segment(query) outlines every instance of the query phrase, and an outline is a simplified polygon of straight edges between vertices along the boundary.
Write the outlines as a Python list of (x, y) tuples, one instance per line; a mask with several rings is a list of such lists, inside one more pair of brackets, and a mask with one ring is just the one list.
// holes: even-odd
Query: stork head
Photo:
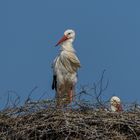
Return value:
[(121, 100), (116, 96), (114, 96), (110, 99), (111, 111), (116, 112), (121, 112), (122, 110)]
[(68, 43), (66, 42), (72, 43), (74, 41), (75, 37), (75, 31), (71, 29), (69, 29), (64, 32), (64, 36), (60, 39), (56, 45), (56, 46), (61, 45), (64, 43)]

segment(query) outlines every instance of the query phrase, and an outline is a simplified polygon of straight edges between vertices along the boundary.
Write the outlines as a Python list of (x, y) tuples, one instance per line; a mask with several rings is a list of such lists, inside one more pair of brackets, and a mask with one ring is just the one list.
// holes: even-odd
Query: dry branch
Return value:
[[(42, 103), (38, 102), (32, 106), (33, 103), (22, 107), (4, 110), (0, 114), (0, 139), (3, 140), (9, 139), (10, 140), (56, 140), (95, 140), (97, 139), (102, 140), (140, 140), (140, 111), (133, 111), (118, 113), (114, 113), (107, 111), (103, 111), (95, 109), (87, 108), (84, 110), (80, 108), (71, 110), (68, 107), (66, 110), (62, 109), (56, 109), (50, 106), (46, 109), (42, 107)], [(41, 109), (35, 109), (39, 107)], [(48, 104), (44, 103), (48, 106)]]

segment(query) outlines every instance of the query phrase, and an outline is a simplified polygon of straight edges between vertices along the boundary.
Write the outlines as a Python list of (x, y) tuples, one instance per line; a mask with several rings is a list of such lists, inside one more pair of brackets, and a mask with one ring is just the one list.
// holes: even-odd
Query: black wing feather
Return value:
[(52, 86), (53, 91), (54, 89), (57, 90), (57, 84), (56, 75), (53, 75), (53, 79)]

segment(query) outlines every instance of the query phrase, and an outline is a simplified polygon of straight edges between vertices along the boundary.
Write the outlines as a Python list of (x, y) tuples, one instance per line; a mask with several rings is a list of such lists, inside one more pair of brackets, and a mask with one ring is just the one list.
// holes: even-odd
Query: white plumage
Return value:
[(121, 112), (122, 111), (122, 107), (120, 98), (116, 96), (114, 96), (110, 99), (111, 111), (114, 112)]
[(61, 49), (60, 53), (55, 59), (53, 63), (53, 80), (52, 89), (54, 89), (56, 90), (57, 106), (63, 106), (68, 104), (71, 103), (73, 98), (75, 85), (77, 81), (77, 71), (79, 67), (80, 69), (80, 62), (77, 56), (76, 55), (75, 51), (72, 44), (75, 38), (75, 32), (72, 30), (66, 30), (64, 33), (64, 35), (60, 41), (56, 44), (56, 46), (61, 45)]

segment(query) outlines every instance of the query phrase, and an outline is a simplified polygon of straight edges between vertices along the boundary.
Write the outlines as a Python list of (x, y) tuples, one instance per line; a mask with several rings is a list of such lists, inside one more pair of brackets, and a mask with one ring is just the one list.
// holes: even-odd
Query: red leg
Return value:
[(72, 106), (71, 102), (72, 104), (73, 96), (73, 90), (71, 88), (68, 93), (69, 103), (71, 104), (71, 108), (70, 110), (72, 111)]
[(73, 99), (73, 93), (72, 88), (70, 91), (69, 89), (68, 95), (70, 102), (71, 103)]

